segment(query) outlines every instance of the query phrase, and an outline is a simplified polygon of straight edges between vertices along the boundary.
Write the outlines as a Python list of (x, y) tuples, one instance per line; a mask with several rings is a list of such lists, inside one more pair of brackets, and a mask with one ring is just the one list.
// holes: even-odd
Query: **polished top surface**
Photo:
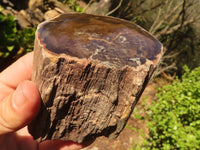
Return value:
[(109, 65), (112, 65), (120, 67), (127, 65), (133, 66), (137, 66), (145, 63), (147, 59), (153, 61), (157, 59), (157, 55), (161, 53), (162, 44), (145, 31), (136, 25), (132, 23), (122, 20), (110, 17), (92, 15), (84, 14), (63, 14), (58, 17), (51, 20), (47, 21), (40, 26), (38, 30), (39, 34), (39, 38), (41, 42), (47, 49), (53, 53), (58, 54), (64, 53), (65, 54), (76, 57), (102, 61)]

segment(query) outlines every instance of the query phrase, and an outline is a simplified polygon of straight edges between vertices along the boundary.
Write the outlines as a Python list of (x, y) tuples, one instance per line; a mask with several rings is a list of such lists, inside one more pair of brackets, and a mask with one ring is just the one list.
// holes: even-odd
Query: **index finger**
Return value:
[(29, 80), (31, 79), (33, 64), (33, 52), (31, 52), (27, 54), (19, 59), (18, 60), (3, 71), (0, 74), (0, 83), (1, 83), (11, 88), (15, 89), (19, 83), (25, 80)]

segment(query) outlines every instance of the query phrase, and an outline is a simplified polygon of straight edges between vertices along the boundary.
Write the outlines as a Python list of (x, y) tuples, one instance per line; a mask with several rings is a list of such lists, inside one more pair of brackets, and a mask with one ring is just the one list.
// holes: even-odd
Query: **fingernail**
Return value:
[(19, 108), (21, 107), (26, 103), (27, 99), (24, 95), (23, 90), (23, 84), (20, 84), (15, 91), (12, 98), (14, 108), (18, 109)]

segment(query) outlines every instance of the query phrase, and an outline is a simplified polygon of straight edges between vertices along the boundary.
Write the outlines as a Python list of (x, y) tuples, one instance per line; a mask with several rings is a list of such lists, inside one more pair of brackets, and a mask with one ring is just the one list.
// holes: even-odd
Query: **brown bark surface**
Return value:
[(37, 86), (41, 94), (42, 102), (42, 106), (39, 114), (32, 122), (29, 126), (29, 132), (40, 142), (48, 139), (53, 140), (59, 139), (64, 140), (70, 140), (81, 143), (85, 141), (92, 140), (99, 136), (105, 136), (111, 138), (116, 138), (123, 129), (128, 119), (140, 97), (154, 70), (162, 54), (162, 45), (144, 30), (134, 24), (114, 18), (82, 14), (65, 14), (54, 19), (43, 23), (39, 25), (36, 34), (34, 52), (34, 69), (32, 79)]

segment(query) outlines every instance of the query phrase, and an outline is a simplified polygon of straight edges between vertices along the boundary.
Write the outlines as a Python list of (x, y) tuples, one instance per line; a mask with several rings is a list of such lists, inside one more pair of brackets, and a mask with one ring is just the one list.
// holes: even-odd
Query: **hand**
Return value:
[(41, 143), (37, 143), (28, 132), (26, 126), (37, 114), (40, 108), (40, 95), (35, 85), (30, 81), (32, 72), (33, 52), (31, 52), (21, 58), (2, 72), (0, 74), (0, 149), (3, 150), (52, 150), (62, 149), (63, 150), (75, 150), (79, 149), (83, 147), (83, 145), (68, 141), (62, 141), (58, 140), (54, 141), (45, 141)]

